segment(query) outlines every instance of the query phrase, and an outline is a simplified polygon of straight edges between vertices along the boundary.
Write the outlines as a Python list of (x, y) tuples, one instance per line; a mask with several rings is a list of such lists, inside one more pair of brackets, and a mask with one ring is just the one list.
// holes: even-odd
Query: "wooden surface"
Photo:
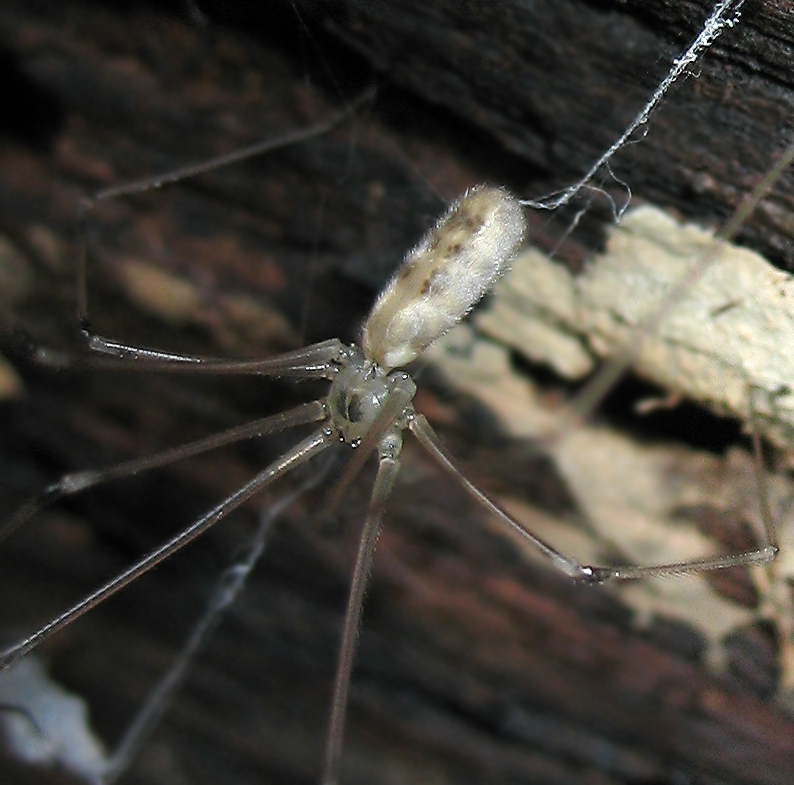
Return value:
[[(573, 181), (623, 128), (706, 17), (708, 3), (443, 3), (298, 3), (305, 27), (291, 6), (203, 8), (211, 23), (201, 29), (156, 6), (122, 12), (80, 2), (62, 6), (5, 0), (0, 15), (6, 90), (0, 146), (0, 226), (18, 254), (3, 256), (9, 281), (0, 292), (3, 350), (18, 359), (25, 395), (0, 405), (0, 515), (64, 472), (139, 456), (283, 408), (297, 398), (291, 385), (254, 380), (201, 382), (76, 369), (55, 373), (25, 361), (21, 331), (47, 346), (75, 347), (73, 268), (81, 247), (76, 204), (86, 194), (328, 118), (374, 83), (378, 97), (334, 131), (193, 185), (102, 206), (92, 219), (92, 320), (109, 335), (148, 345), (196, 352), (256, 356), (327, 336), (351, 340), (383, 278), (452, 196), (485, 179), (533, 197)], [(527, 564), (415, 447), (409, 444), (368, 600), (343, 762), (342, 783), (788, 783), (794, 775), (794, 722), (772, 701), (776, 663), (770, 638), (755, 628), (739, 636), (727, 674), (718, 677), (703, 664), (697, 630), (658, 619), (640, 631), (618, 599)], [(309, 783), (317, 780), (347, 581), (369, 482), (366, 477), (352, 490), (339, 525), (321, 524), (311, 514), (323, 497), (309, 493), (286, 516), (247, 592), (193, 670), (190, 682), (124, 782), (133, 783)], [(727, 34), (664, 106), (641, 144), (632, 146), (613, 168), (638, 199), (648, 199), (701, 219), (725, 216), (784, 144), (791, 96), (788, 51), (793, 29), (787, 3), (748, 3), (741, 26)], [(283, 449), (289, 437), (278, 437), (96, 490), (44, 513), (0, 549), (0, 633), (8, 642), (42, 623), (211, 506)], [(48, 644), (45, 655), (58, 679), (89, 702), (95, 726), (112, 743), (187, 634), (215, 580), (254, 524), (254, 505)], [(544, 516), (575, 518), (577, 505), (548, 461), (501, 437), (478, 402), (429, 389), (417, 399), (477, 481), (493, 492), (522, 497)], [(786, 266), (792, 259), (786, 225), (792, 190), (789, 177), (742, 237)], [(180, 277), (190, 294), (183, 310), (154, 313), (150, 288), (133, 297), (128, 273), (144, 264)], [(600, 241), (601, 203), (560, 256), (576, 264)], [(68, 782), (63, 773), (24, 769), (4, 761), (6, 782)], [(535, 222), (533, 240), (554, 247), (570, 218)], [(537, 368), (552, 398), (570, 392)]]

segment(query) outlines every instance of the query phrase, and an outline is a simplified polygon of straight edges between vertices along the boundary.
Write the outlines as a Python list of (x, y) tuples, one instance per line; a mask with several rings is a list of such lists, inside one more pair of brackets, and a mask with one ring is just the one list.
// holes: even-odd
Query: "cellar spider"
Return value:
[[(238, 360), (180, 354), (127, 344), (93, 332), (88, 317), (85, 263), (79, 268), (79, 316), (89, 351), (140, 370), (178, 373), (283, 377), (299, 381), (325, 379), (331, 383), (327, 397), (152, 456), (101, 469), (67, 474), (23, 507), (8, 522), (4, 533), (9, 534), (50, 503), (109, 481), (131, 476), (220, 446), (311, 423), (319, 423), (315, 430), (183, 531), (32, 634), (2, 653), (0, 667), (7, 668), (52, 636), (194, 540), (270, 484), (341, 441), (355, 448), (324, 509), (329, 514), (343, 501), (347, 489), (373, 452), (378, 460), (378, 470), (363, 527), (347, 605), (322, 768), (322, 785), (338, 783), (345, 717), (367, 583), (386, 508), (399, 471), (404, 431), (410, 432), (438, 465), (506, 528), (516, 533), (554, 568), (577, 582), (596, 583), (711, 570), (770, 561), (776, 552), (766, 511), (767, 539), (760, 547), (737, 554), (667, 564), (606, 566), (582, 564), (552, 546), (503, 509), (466, 477), (425, 417), (413, 407), (416, 385), (404, 368), (419, 358), (426, 348), (459, 322), (506, 271), (524, 241), (527, 220), (520, 202), (502, 187), (476, 186), (458, 198), (412, 250), (378, 298), (364, 323), (359, 344), (347, 345), (332, 339), (262, 360)], [(100, 193), (96, 199), (102, 202), (139, 186)], [(58, 355), (39, 349), (39, 360), (57, 365)], [(100, 781), (114, 781), (124, 768), (112, 768)], [(160, 184), (162, 177), (144, 185)]]
[[(146, 364), (144, 363), (146, 362), (141, 362), (143, 363), (139, 363), (139, 364), (141, 367)], [(562, 564), (564, 565), (567, 563), (563, 561)], [(352, 474), (352, 470), (351, 469), (350, 474)], [(570, 567), (570, 563), (568, 566)], [(622, 576), (620, 577), (624, 577), (626, 576)]]

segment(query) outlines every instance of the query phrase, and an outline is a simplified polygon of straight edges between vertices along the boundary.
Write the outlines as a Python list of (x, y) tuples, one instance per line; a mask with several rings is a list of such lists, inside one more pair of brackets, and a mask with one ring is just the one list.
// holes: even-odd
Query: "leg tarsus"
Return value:
[(581, 574), (573, 577), (579, 582), (591, 584), (612, 581), (626, 581), (646, 578), (679, 575), (687, 575), (740, 566), (768, 564), (776, 559), (779, 550), (776, 545), (767, 545), (761, 548), (741, 553), (710, 558), (666, 564), (643, 566), (624, 565), (612, 567), (606, 567), (586, 565), (581, 567)]

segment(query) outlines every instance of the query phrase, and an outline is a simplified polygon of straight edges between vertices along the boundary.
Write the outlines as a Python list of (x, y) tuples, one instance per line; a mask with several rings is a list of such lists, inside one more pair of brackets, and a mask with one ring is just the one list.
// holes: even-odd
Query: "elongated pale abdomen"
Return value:
[(445, 214), (410, 253), (375, 303), (363, 329), (362, 347), (367, 358), (387, 369), (403, 366), (413, 361), (433, 342), (461, 320), (507, 270), (523, 241), (526, 229), (526, 219), (518, 200), (503, 188), (479, 186), (467, 192), (453, 203)]

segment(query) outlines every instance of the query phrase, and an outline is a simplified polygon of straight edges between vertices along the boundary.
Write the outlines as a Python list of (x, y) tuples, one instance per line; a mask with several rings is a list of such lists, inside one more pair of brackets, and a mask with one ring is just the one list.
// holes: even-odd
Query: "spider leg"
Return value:
[(259, 419), (231, 429), (151, 455), (99, 469), (82, 471), (66, 474), (20, 507), (0, 528), (0, 542), (40, 511), (63, 498), (86, 490), (109, 481), (131, 476), (163, 466), (214, 449), (250, 438), (259, 437), (307, 423), (320, 421), (326, 417), (326, 406), (324, 401), (314, 401), (275, 415)]
[(660, 326), (682, 297), (713, 267), (718, 263), (722, 250), (722, 241), (731, 241), (741, 229), (794, 161), (794, 139), (790, 139), (786, 147), (773, 165), (717, 231), (715, 241), (703, 256), (692, 265), (684, 276), (663, 299), (646, 316), (637, 327), (630, 342), (620, 351), (608, 360), (586, 385), (580, 391), (571, 403), (572, 420), (586, 419), (599, 405), (620, 378), (639, 355), (642, 344), (649, 336), (657, 333)]
[(589, 582), (602, 582), (610, 580), (627, 580), (673, 574), (685, 574), (709, 571), (737, 566), (770, 564), (777, 557), (779, 550), (777, 543), (775, 521), (771, 510), (761, 441), (753, 404), (754, 388), (748, 383), (748, 418), (754, 454), (753, 464), (759, 499), (759, 506), (762, 523), (760, 546), (740, 553), (668, 564), (644, 566), (586, 567), (592, 573), (584, 579)]
[(760, 564), (772, 561), (777, 554), (778, 549), (774, 542), (774, 528), (766, 497), (766, 484), (760, 449), (760, 440), (755, 429), (753, 433), (756, 456), (757, 479), (761, 493), (765, 530), (764, 543), (761, 547), (738, 554), (664, 564), (644, 566), (625, 565), (611, 567), (584, 565), (558, 551), (530, 531), (519, 521), (511, 516), (470, 481), (443, 445), (435, 432), (422, 415), (416, 415), (408, 426), (432, 457), (463, 486), (466, 491), (502, 522), (520, 534), (544, 557), (556, 568), (575, 580), (588, 583), (598, 583), (615, 580), (627, 580), (664, 575), (693, 573), (749, 564)]
[[(300, 361), (307, 349), (260, 361), (238, 361), (198, 357), (158, 351), (126, 344), (97, 334), (90, 325), (88, 297), (88, 269), (91, 258), (88, 225), (92, 213), (98, 205), (121, 197), (138, 194), (206, 174), (213, 170), (238, 163), (281, 148), (297, 144), (325, 134), (351, 116), (364, 104), (375, 97), (375, 88), (370, 86), (344, 106), (342, 110), (324, 121), (305, 128), (300, 128), (209, 160), (189, 164), (180, 168), (118, 186), (107, 188), (81, 200), (79, 208), (79, 222), (82, 228), (83, 247), (76, 270), (77, 287), (77, 319), (89, 349), (118, 359), (132, 359), (146, 362), (149, 369), (172, 370), (185, 365), (214, 373), (245, 373), (275, 375), (287, 375), (299, 378), (326, 378), (327, 363), (338, 355), (339, 342), (327, 342), (308, 349), (311, 362), (324, 364), (321, 372), (306, 374), (307, 364)], [(68, 354), (40, 348), (37, 353), (38, 359), (45, 364), (60, 366), (74, 362)], [(329, 355), (310, 351), (321, 346), (331, 350)]]
[(392, 455), (382, 454), (359, 545), (346, 611), (342, 640), (334, 683), (334, 689), (321, 780), (322, 785), (337, 785), (343, 739), (344, 725), (350, 687), (353, 663), (359, 639), (364, 596), (371, 571), (376, 545), (382, 529), (385, 507), (392, 490), (400, 465), (397, 448)]
[(465, 476), (457, 462), (443, 445), (438, 436), (423, 415), (417, 414), (409, 423), (409, 427), (420, 443), (439, 464), (456, 479), (471, 496), (496, 517), (523, 536), (535, 549), (558, 569), (573, 578), (583, 579), (585, 569), (575, 561), (565, 556), (527, 529), (522, 523), (511, 516), (476, 486)]
[[(212, 159), (186, 165), (174, 170), (99, 191), (90, 198), (83, 199), (81, 206), (81, 219), (85, 221), (86, 215), (99, 203), (120, 197), (138, 194), (201, 175), (217, 169), (232, 165), (275, 150), (297, 144), (325, 134), (346, 119), (365, 103), (374, 99), (376, 92), (373, 84), (347, 104), (343, 109), (324, 121), (305, 128), (294, 129), (274, 138), (269, 138)], [(88, 309), (80, 308), (84, 314)], [(85, 299), (80, 304), (85, 305)]]
[(20, 642), (0, 653), (0, 670), (5, 669), (53, 635), (142, 575), (202, 534), (272, 482), (321, 452), (335, 442), (335, 436), (331, 428), (321, 428), (293, 447), (244, 485), (177, 535), (92, 593), (88, 595), (57, 617)]
[(281, 498), (261, 512), (258, 528), (241, 557), (223, 572), (205, 610), (173, 664), (147, 698), (145, 703), (127, 729), (98, 781), (98, 785), (111, 785), (126, 772), (139, 750), (171, 704), (174, 693), (180, 688), (189, 667), (202, 646), (244, 587), (246, 581), (264, 552), (266, 541), (274, 523), (286, 508), (325, 478), (332, 463), (327, 463), (314, 473), (293, 492)]
[(331, 378), (335, 372), (334, 361), (341, 359), (345, 351), (344, 345), (337, 339), (331, 339), (293, 351), (261, 359), (234, 359), (180, 354), (127, 344), (106, 338), (93, 333), (86, 326), (83, 331), (89, 351), (96, 352), (98, 356), (78, 354), (42, 347), (34, 349), (34, 358), (38, 363), (56, 368), (87, 366), (111, 370), (128, 370), (220, 375), (247, 375), (286, 376), (298, 380)]

